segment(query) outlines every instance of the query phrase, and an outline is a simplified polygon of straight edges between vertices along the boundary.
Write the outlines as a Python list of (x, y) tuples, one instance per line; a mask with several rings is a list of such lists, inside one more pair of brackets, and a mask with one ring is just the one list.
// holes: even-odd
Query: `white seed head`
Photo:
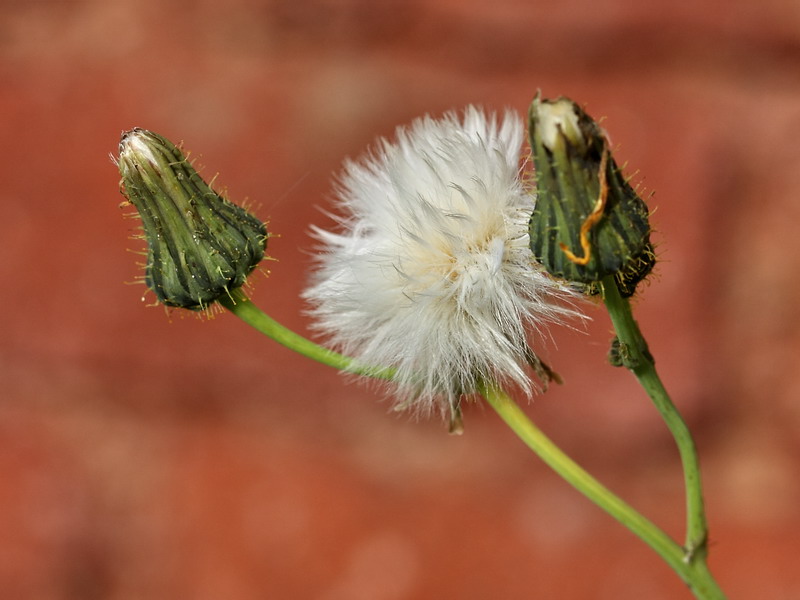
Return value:
[(507, 112), (500, 119), (469, 106), (462, 117), (450, 112), (438, 121), (426, 116), (397, 131), (394, 144), (382, 139), (375, 150), (360, 162), (347, 162), (338, 187), (339, 231), (313, 230), (321, 244), (316, 273), (304, 296), (310, 302), (317, 329), (328, 335), (334, 345), (363, 364), (395, 367), (398, 405), (423, 412), (456, 410), (461, 395), (475, 392), (480, 381), (512, 382), (530, 394), (527, 335), (545, 323), (575, 312), (555, 299), (569, 296), (571, 292), (552, 280), (532, 261), (527, 226), (535, 201), (520, 179), (520, 157), (524, 124), (516, 113)]

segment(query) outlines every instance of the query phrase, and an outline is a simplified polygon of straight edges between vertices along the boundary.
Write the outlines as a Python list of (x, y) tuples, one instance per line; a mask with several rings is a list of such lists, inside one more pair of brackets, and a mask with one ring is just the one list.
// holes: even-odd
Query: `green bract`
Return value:
[(223, 198), (206, 184), (179, 149), (166, 139), (152, 132), (136, 128), (123, 134), (120, 142), (118, 166), (122, 177), (123, 193), (139, 212), (148, 246), (145, 277), (146, 284), (165, 305), (195, 310), (204, 309), (222, 296), (241, 286), (258, 263), (263, 259), (268, 235), (264, 224), (246, 211)]
[(656, 260), (649, 236), (648, 208), (623, 177), (611, 154), (603, 130), (570, 99), (544, 100), (537, 96), (530, 108), (529, 133), (536, 175), (537, 202), (529, 224), (531, 247), (536, 259), (553, 276), (584, 285), (588, 293), (598, 293), (598, 282), (607, 276), (614, 275), (623, 296), (632, 296), (638, 283), (650, 272)]

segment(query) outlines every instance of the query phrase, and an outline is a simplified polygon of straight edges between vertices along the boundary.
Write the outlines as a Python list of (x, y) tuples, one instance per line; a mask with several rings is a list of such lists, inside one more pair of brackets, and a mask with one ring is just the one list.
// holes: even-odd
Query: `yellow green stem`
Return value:
[(631, 370), (655, 405), (676, 441), (683, 467), (686, 492), (686, 521), (685, 558), (688, 562), (705, 557), (708, 535), (700, 475), (699, 459), (694, 442), (688, 427), (670, 398), (656, 371), (654, 361), (648, 350), (645, 340), (633, 316), (628, 300), (621, 296), (613, 276), (603, 279), (602, 285), (603, 297), (619, 341), (619, 351), (623, 365)]
[[(699, 600), (724, 600), (724, 596), (713, 579), (706, 566), (704, 554), (693, 553), (688, 561), (686, 551), (663, 531), (592, 477), (543, 434), (507, 394), (494, 385), (485, 384), (480, 391), (487, 401), (521, 440), (561, 477), (639, 537), (659, 554), (690, 588)], [(234, 290), (229, 296), (218, 300), (220, 304), (250, 326), (281, 344), (307, 357), (337, 369), (356, 374), (390, 380), (394, 377), (395, 369), (361, 365), (351, 358), (329, 350), (288, 329), (264, 313), (239, 290)]]
[(505, 392), (495, 386), (486, 384), (481, 392), (487, 401), (503, 420), (531, 450), (567, 482), (649, 545), (681, 578), (699, 600), (724, 600), (724, 595), (708, 570), (704, 559), (687, 561), (684, 549), (661, 529), (596, 480), (549, 439)]
[(229, 296), (223, 296), (217, 300), (220, 304), (253, 328), (282, 345), (304, 356), (342, 371), (382, 379), (392, 379), (395, 373), (395, 369), (361, 365), (351, 358), (322, 347), (282, 325), (267, 315), (252, 302), (239, 288), (231, 292)]

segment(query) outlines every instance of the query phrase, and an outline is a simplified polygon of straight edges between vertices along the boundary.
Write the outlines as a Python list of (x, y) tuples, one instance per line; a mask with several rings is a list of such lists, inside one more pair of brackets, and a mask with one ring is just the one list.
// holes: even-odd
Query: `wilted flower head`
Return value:
[(122, 134), (117, 162), (122, 178), (122, 192), (139, 213), (148, 247), (144, 281), (156, 295), (159, 301), (168, 306), (197, 310), (204, 309), (224, 295), (243, 285), (248, 275), (263, 258), (268, 237), (265, 225), (251, 214), (220, 196), (202, 179), (180, 150), (165, 138), (153, 132), (137, 128)]
[(397, 142), (383, 141), (361, 162), (347, 162), (338, 191), (340, 232), (314, 230), (322, 245), (312, 286), (306, 291), (318, 329), (328, 334), (335, 345), (365, 364), (396, 367), (401, 408), (457, 413), (461, 395), (475, 392), (482, 381), (515, 384), (530, 393), (529, 364), (545, 375), (549, 372), (530, 350), (526, 338), (531, 331), (574, 311), (554, 301), (570, 292), (541, 271), (529, 250), (528, 221), (535, 202), (521, 181), (520, 155), (524, 131), (522, 120), (510, 111), (499, 119), (470, 106), (462, 118), (450, 112), (439, 121), (426, 116), (397, 131)]
[(611, 154), (605, 134), (596, 122), (571, 100), (563, 97), (549, 101), (537, 96), (532, 103), (529, 114), (530, 138), (533, 160), (536, 169), (537, 205), (530, 222), (531, 248), (536, 258), (552, 275), (583, 286), (587, 294), (599, 293), (598, 285), (604, 277), (613, 276), (622, 294), (627, 297), (633, 294), (638, 283), (646, 277), (655, 264), (655, 254), (650, 238), (649, 212), (646, 205), (629, 184)]

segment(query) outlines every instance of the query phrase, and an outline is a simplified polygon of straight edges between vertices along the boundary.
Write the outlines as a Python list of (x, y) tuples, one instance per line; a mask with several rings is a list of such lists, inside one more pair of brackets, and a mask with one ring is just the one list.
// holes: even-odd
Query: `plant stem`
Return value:
[(267, 315), (245, 296), (240, 288), (231, 292), (229, 296), (224, 296), (218, 299), (219, 303), (243, 321), (268, 337), (290, 349), (302, 355), (339, 370), (355, 374), (388, 380), (394, 378), (395, 370), (390, 368), (366, 366), (358, 364), (354, 359), (332, 351), (316, 344), (282, 325)]
[(704, 558), (689, 562), (685, 560), (685, 550), (662, 530), (591, 476), (560, 449), (540, 430), (505, 392), (492, 385), (485, 385), (481, 392), (487, 401), (503, 420), (532, 451), (566, 481), (636, 535), (658, 553), (689, 587), (695, 597), (701, 600), (724, 600), (725, 596), (716, 583), (707, 568)]
[[(492, 385), (483, 385), (480, 393), (523, 442), (560, 476), (653, 548), (690, 588), (699, 600), (724, 600), (724, 596), (707, 569), (704, 550), (690, 555), (662, 530), (601, 484), (572, 460), (541, 432), (505, 392)], [(360, 365), (353, 359), (322, 347), (283, 326), (267, 315), (248, 299), (241, 290), (237, 289), (217, 301), (246, 323), (273, 340), (302, 355), (342, 371), (389, 380), (394, 377), (395, 369)]]
[(528, 417), (506, 392), (492, 385), (485, 385), (481, 393), (491, 406), (524, 443), (565, 480), (589, 499), (607, 512), (653, 548), (673, 569), (680, 570), (682, 561), (682, 551), (679, 545), (664, 532), (596, 480), (552, 442)]
[(621, 296), (613, 276), (608, 276), (602, 282), (603, 298), (610, 316), (620, 344), (620, 354), (624, 365), (631, 370), (655, 405), (676, 441), (683, 467), (686, 491), (686, 537), (685, 542), (686, 560), (690, 563), (695, 557), (705, 557), (708, 536), (700, 474), (699, 460), (695, 445), (688, 427), (671, 400), (656, 371), (654, 361), (648, 350), (646, 342), (632, 314), (629, 302)]

